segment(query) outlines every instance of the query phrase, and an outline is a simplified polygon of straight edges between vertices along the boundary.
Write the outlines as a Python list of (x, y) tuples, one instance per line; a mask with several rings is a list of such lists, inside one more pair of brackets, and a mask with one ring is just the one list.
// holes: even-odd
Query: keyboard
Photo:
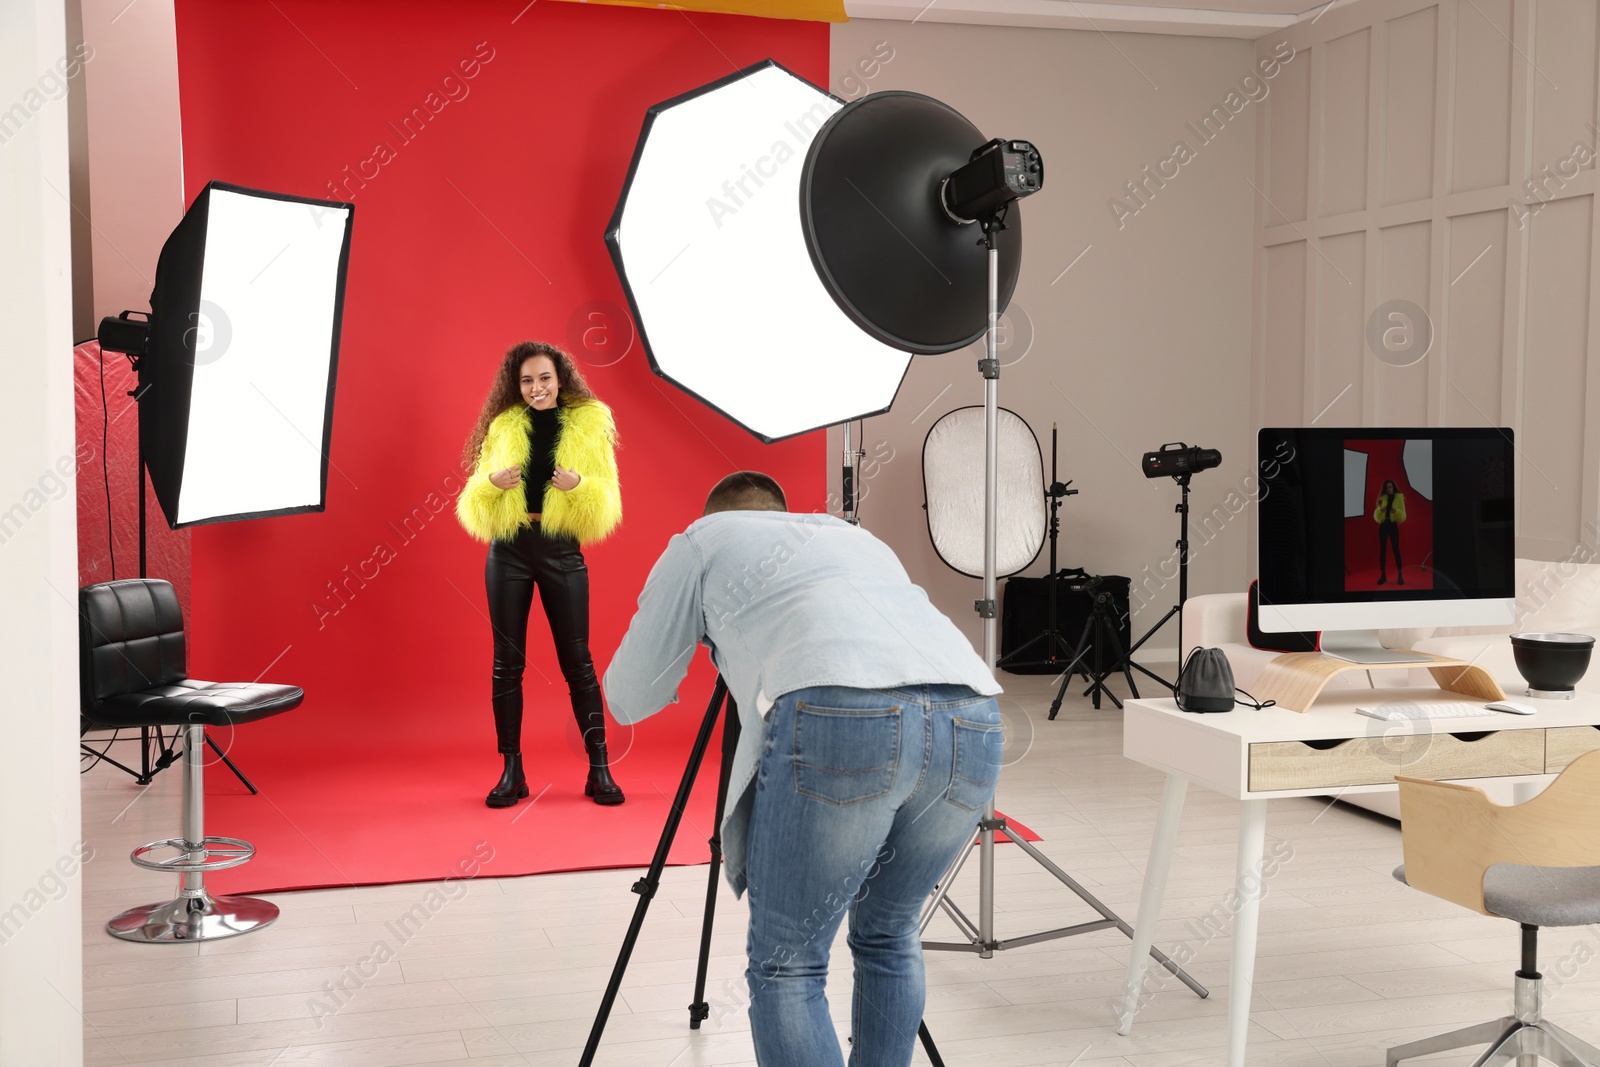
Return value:
[(1376, 706), (1357, 706), (1357, 713), (1388, 721), (1408, 721), (1446, 719), (1470, 717), (1500, 717), (1503, 713), (1491, 710), (1481, 704), (1465, 702), (1435, 702), (1421, 703), (1391, 702)]

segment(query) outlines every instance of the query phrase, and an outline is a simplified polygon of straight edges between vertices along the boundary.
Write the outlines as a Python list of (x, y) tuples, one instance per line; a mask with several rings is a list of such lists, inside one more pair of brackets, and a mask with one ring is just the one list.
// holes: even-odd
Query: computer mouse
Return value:
[(1537, 709), (1530, 705), (1511, 701), (1496, 701), (1485, 705), (1488, 710), (1521, 715), (1530, 715), (1535, 714)]

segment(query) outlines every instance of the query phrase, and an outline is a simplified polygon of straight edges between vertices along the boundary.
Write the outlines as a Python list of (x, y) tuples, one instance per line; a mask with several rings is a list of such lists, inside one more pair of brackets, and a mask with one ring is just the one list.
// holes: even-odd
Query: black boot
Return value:
[(1381, 574), (1377, 582), (1378, 585), (1386, 584), (1387, 580), (1386, 574)]
[(521, 753), (503, 754), (505, 768), (499, 781), (486, 797), (486, 805), (492, 808), (500, 808), (514, 806), (518, 800), (528, 796), (529, 792), (522, 765)]
[(573, 694), (574, 712), (583, 740), (589, 763), (589, 771), (584, 791), (596, 804), (609, 806), (623, 803), (625, 799), (623, 792), (613, 779), (609, 770), (603, 708), (599, 688)]

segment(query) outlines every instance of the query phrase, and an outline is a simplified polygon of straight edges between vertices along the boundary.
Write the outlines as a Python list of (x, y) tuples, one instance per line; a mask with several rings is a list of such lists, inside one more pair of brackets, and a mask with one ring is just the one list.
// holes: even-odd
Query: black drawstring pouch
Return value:
[(1224, 652), (1217, 648), (1196, 648), (1188, 656), (1180, 671), (1176, 693), (1176, 702), (1181, 711), (1196, 713), (1230, 712), (1235, 707), (1233, 672)]
[(1195, 648), (1181, 667), (1175, 698), (1180, 710), (1193, 713), (1231, 712), (1235, 706), (1235, 693), (1243, 693), (1247, 706), (1260, 710), (1274, 706), (1275, 700), (1259, 702), (1250, 694), (1235, 687), (1231, 665), (1220, 648)]

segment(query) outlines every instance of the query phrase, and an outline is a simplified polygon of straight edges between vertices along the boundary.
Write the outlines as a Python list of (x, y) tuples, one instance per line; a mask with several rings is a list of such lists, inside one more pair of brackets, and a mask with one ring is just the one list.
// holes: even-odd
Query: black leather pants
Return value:
[(494, 541), (489, 548), (485, 574), (489, 614), (494, 636), (492, 699), (499, 753), (520, 753), (523, 709), (522, 681), (526, 660), (526, 636), (535, 585), (551, 630), (560, 668), (566, 681), (577, 723), (588, 748), (604, 742), (603, 702), (588, 645), (589, 623), (588, 573), (581, 550), (573, 539), (544, 537), (537, 522), (512, 541)]
[(1398, 575), (1403, 571), (1400, 550), (1398, 523), (1390, 521), (1379, 524), (1378, 548), (1380, 565), (1380, 574), (1386, 574), (1387, 565), (1386, 560), (1386, 545), (1392, 545), (1395, 564)]

